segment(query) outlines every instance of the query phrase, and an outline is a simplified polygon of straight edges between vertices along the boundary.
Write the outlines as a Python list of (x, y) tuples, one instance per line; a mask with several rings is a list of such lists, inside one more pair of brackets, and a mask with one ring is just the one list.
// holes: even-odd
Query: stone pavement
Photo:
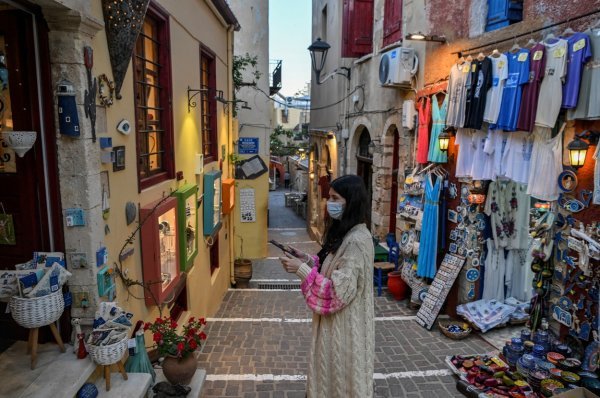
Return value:
[[(231, 397), (272, 397), (303, 398), (305, 394), (306, 367), (311, 333), (311, 315), (297, 287), (299, 281), (296, 276), (285, 272), (276, 258), (282, 252), (270, 244), (268, 258), (254, 261), (253, 277), (250, 289), (232, 289), (226, 294), (220, 309), (214, 318), (209, 318), (206, 331), (208, 338), (199, 359), (200, 367), (206, 369), (207, 375), (202, 394), (202, 398)], [(455, 389), (455, 381), (444, 362), (445, 355), (483, 353), (493, 350), (492, 346), (476, 335), (460, 341), (449, 340), (435, 328), (431, 331), (425, 330), (414, 321), (415, 311), (408, 309), (407, 302), (397, 302), (385, 290), (381, 297), (375, 297), (376, 334), (375, 359), (375, 397), (462, 397)], [(319, 246), (310, 240), (305, 230), (298, 227), (283, 229), (279, 227), (269, 230), (269, 238), (292, 244), (302, 250), (315, 252)], [(285, 209), (279, 209), (278, 218), (285, 219)], [(272, 289), (275, 283), (281, 289)]]

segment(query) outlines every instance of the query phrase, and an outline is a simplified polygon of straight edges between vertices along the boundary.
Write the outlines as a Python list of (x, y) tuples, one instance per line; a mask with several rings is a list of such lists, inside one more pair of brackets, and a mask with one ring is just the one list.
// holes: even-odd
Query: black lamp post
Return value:
[(312, 63), (312, 68), (316, 75), (317, 83), (319, 82), (320, 78), (320, 74), (324, 67), (327, 55), (330, 45), (326, 42), (321, 40), (321, 38), (317, 38), (317, 40), (311, 44), (308, 48), (310, 52), (311, 59)]

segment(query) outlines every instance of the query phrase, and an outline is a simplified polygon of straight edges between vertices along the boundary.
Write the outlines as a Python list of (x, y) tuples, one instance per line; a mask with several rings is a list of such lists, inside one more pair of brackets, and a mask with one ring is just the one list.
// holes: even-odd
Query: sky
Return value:
[(298, 91), (303, 89), (311, 77), (311, 60), (307, 48), (311, 43), (311, 14), (312, 0), (269, 0), (269, 56), (270, 60), (282, 59), (282, 87), (280, 94), (287, 96), (292, 96)]

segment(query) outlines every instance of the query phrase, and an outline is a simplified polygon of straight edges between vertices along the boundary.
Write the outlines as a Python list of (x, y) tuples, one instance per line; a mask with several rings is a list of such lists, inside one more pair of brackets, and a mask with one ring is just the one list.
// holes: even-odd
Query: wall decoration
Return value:
[(268, 168), (260, 156), (256, 155), (240, 162), (236, 168), (236, 179), (255, 179), (267, 172), (268, 172)]
[(93, 49), (87, 45), (84, 49), (84, 63), (86, 68), (88, 88), (85, 90), (84, 99), (85, 116), (90, 120), (92, 136), (92, 142), (96, 142), (96, 130), (95, 126), (96, 122), (96, 105), (95, 101), (97, 89), (97, 79), (92, 77), (93, 57)]
[(65, 210), (65, 214), (66, 224), (68, 227), (81, 226), (86, 226), (85, 219), (85, 213), (83, 209), (79, 208), (69, 208)]
[(130, 133), (131, 129), (131, 124), (128, 120), (124, 119), (122, 119), (117, 125), (117, 131), (124, 135), (128, 135)]
[(99, 270), (97, 275), (98, 293), (99, 297), (107, 297), (109, 301), (113, 301), (115, 297), (116, 292), (115, 287), (114, 270), (108, 266), (104, 266)]
[(1, 201), (0, 203), (0, 245), (16, 245), (16, 238), (13, 218), (12, 214), (7, 214)]
[(129, 225), (135, 220), (137, 213), (137, 208), (135, 204), (130, 201), (126, 203), (125, 209), (126, 221), (127, 225)]
[(204, 176), (204, 194), (206, 198), (204, 204), (203, 213), (204, 227), (203, 232), (205, 236), (211, 236), (220, 229), (221, 223), (221, 193), (222, 189), (221, 184), (221, 172), (218, 170), (207, 172)]
[(67, 80), (62, 80), (57, 87), (58, 116), (59, 122), (59, 130), (60, 134), (72, 137), (78, 137), (81, 135), (76, 101), (75, 91), (72, 83)]
[(143, 22), (149, 2), (149, 0), (102, 0), (102, 4), (107, 41), (115, 86), (115, 94), (117, 99), (121, 99), (120, 92), (127, 69), (132, 56), (134, 46), (143, 25)]
[(178, 242), (180, 254), (180, 269), (185, 272), (192, 267), (196, 256), (198, 252), (198, 224), (197, 209), (198, 185), (187, 184), (183, 186), (173, 193), (178, 202), (177, 208), (179, 229), (179, 240)]
[(245, 223), (250, 222), (256, 222), (256, 213), (255, 194), (254, 189), (250, 188), (240, 189), (240, 214), (241, 222)]
[(101, 74), (98, 78), (98, 95), (101, 106), (109, 107), (113, 104), (114, 100), (114, 82), (109, 80), (106, 74)]
[(114, 155), (113, 171), (121, 171), (125, 169), (125, 146), (115, 146), (114, 149), (115, 157)]

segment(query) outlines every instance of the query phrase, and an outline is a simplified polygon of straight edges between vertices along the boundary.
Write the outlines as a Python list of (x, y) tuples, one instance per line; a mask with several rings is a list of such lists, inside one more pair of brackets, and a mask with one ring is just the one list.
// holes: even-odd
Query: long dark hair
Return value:
[(367, 191), (363, 179), (356, 175), (346, 175), (336, 179), (331, 182), (330, 187), (346, 200), (344, 211), (340, 220), (335, 220), (328, 216), (327, 217), (325, 237), (322, 249), (318, 254), (321, 265), (329, 253), (335, 253), (340, 246), (346, 234), (355, 226), (367, 221), (368, 208), (371, 204), (368, 200)]

